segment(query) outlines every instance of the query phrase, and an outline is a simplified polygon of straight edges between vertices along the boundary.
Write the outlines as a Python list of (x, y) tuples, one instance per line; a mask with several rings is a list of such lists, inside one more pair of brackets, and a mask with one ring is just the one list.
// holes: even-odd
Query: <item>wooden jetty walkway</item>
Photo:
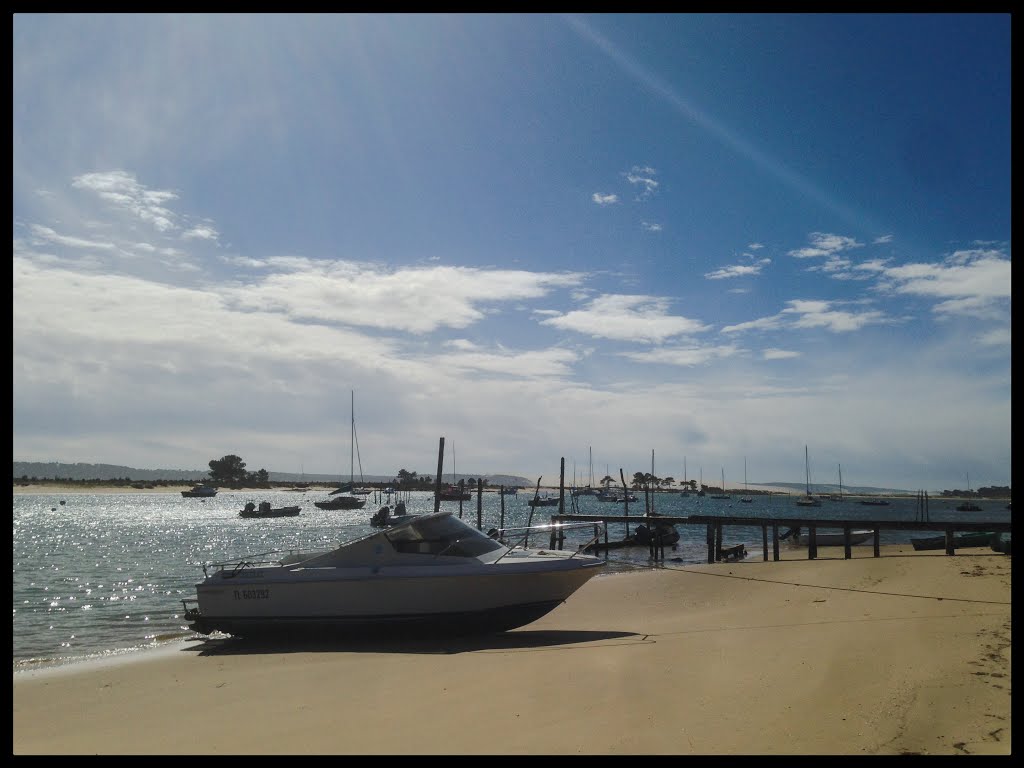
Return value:
[[(817, 529), (842, 529), (845, 560), (852, 558), (851, 530), (871, 530), (873, 534), (873, 556), (880, 557), (880, 534), (881, 530), (934, 531), (945, 533), (945, 554), (955, 555), (954, 534), (958, 532), (982, 532), (1007, 533), (1012, 531), (1012, 522), (959, 521), (949, 522), (874, 520), (847, 520), (787, 517), (774, 518), (695, 515), (688, 516), (644, 515), (597, 515), (560, 513), (551, 516), (552, 525), (567, 522), (592, 522), (604, 525), (605, 544), (608, 544), (607, 523), (638, 523), (652, 521), (672, 525), (705, 525), (708, 548), (707, 563), (713, 563), (740, 555), (736, 545), (723, 545), (723, 533), (726, 528), (736, 526), (760, 528), (762, 533), (763, 560), (769, 561), (769, 540), (771, 540), (772, 560), (780, 561), (779, 538), (779, 527), (807, 529), (808, 533), (808, 559), (815, 559), (817, 555)], [(564, 545), (564, 534), (552, 530), (550, 547), (562, 549)], [(664, 559), (664, 547), (652, 547), (652, 554), (658, 559)]]

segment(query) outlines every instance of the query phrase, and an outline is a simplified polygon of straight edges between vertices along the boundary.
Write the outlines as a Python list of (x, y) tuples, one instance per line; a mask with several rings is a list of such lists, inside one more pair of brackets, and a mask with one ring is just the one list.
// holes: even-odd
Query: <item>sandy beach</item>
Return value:
[(234, 640), (197, 640), (121, 662), (19, 673), (13, 681), (13, 754), (564, 754), (767, 755), (1010, 754), (1011, 557), (980, 549), (917, 553), (909, 545), (883, 547), (880, 559), (862, 547), (847, 561), (839, 548), (823, 548), (817, 561), (807, 561), (805, 550), (786, 550), (782, 562), (764, 562), (758, 552), (739, 562), (683, 566), (669, 561), (664, 568), (599, 576), (548, 616), (506, 635), (431, 644), (262, 646)]

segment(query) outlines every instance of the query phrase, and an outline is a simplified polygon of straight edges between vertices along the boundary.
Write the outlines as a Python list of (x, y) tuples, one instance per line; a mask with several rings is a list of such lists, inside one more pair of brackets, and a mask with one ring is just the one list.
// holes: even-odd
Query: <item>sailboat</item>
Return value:
[(575, 488), (571, 491), (571, 495), (575, 497), (582, 496), (595, 496), (599, 494), (599, 490), (594, 487), (592, 452), (592, 447), (588, 449), (590, 452), (590, 477), (588, 485), (584, 488)]
[(710, 498), (717, 499), (730, 499), (731, 497), (725, 493), (724, 468), (723, 466), (722, 470), (721, 483), (721, 493), (712, 494)]
[(741, 503), (752, 503), (753, 500), (748, 491), (747, 480), (747, 468), (746, 457), (744, 460), (744, 483), (745, 495), (740, 498)]
[(466, 489), (465, 485), (460, 487), (457, 482), (457, 477), (455, 459), (454, 443), (452, 443), (453, 475), (452, 482), (441, 488), (438, 494), (439, 501), (468, 501), (472, 499), (471, 491)]
[(359, 509), (365, 506), (367, 498), (352, 495), (354, 488), (355, 427), (354, 416), (354, 391), (351, 393), (351, 422), (350, 445), (350, 480), (329, 494), (332, 498), (325, 501), (313, 502), (317, 508), (327, 510), (338, 510)]
[(690, 490), (688, 482), (686, 478), (686, 458), (684, 455), (684, 477), (682, 485), (683, 485), (683, 489), (679, 492), (681, 496), (690, 496)]
[(699, 480), (697, 496), (700, 497), (704, 497), (706, 494), (703, 483), (702, 476), (702, 465), (699, 469)]
[[(971, 511), (969, 512), (981, 511), (981, 507), (975, 504), (968, 499), (956, 507), (956, 511)], [(967, 493), (969, 497), (971, 494), (971, 489), (969, 479), (969, 472), (967, 475)]]
[(814, 497), (810, 491), (810, 485), (809, 462), (807, 446), (805, 444), (805, 462), (806, 484), (806, 495), (796, 500), (797, 506), (813, 506), (817, 507), (821, 505), (820, 500)]

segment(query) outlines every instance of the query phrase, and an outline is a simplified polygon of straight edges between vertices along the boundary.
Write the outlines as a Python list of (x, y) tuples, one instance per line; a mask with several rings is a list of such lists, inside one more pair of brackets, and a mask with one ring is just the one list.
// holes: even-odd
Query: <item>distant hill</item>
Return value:
[[(127, 479), (134, 481), (175, 481), (195, 482), (209, 480), (209, 470), (162, 469), (147, 470), (118, 465), (81, 463), (32, 462), (13, 461), (13, 479), (58, 479), (79, 481), (94, 480), (104, 481)], [(329, 483), (340, 481), (337, 474), (326, 475), (291, 473), (268, 471), (269, 481), (274, 482), (286, 482)], [(484, 479), (491, 485), (499, 485), (525, 487), (532, 484), (526, 478), (509, 475), (485, 475)], [(388, 482), (394, 480), (394, 476), (364, 475), (362, 479), (368, 483)], [(476, 479), (477, 475), (463, 474), (456, 477), (463, 480)], [(433, 473), (416, 473), (420, 477), (433, 477)], [(451, 474), (445, 473), (445, 481), (449, 481)]]
[[(852, 495), (913, 495), (917, 493), (903, 489), (884, 488), (865, 486), (848, 486), (844, 485), (841, 490), (843, 494)], [(806, 492), (806, 483), (769, 482), (767, 483), (758, 483), (758, 487), (772, 488), (802, 494)], [(838, 495), (841, 487), (837, 484), (820, 484), (810, 483), (811, 493), (815, 495), (832, 494)]]

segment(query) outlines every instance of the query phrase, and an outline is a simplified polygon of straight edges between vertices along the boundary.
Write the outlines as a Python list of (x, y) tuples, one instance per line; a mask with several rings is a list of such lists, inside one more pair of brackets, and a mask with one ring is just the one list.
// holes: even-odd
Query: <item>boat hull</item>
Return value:
[(260, 518), (283, 517), (298, 516), (302, 507), (296, 506), (289, 506), (280, 508), (272, 508), (268, 510), (252, 510), (244, 509), (239, 512), (239, 516), (245, 518)]
[[(816, 532), (815, 538), (816, 546), (844, 546), (845, 542), (844, 533), (840, 532)], [(874, 534), (873, 530), (850, 530), (850, 545), (856, 545), (866, 543), (872, 539)], [(799, 533), (794, 536), (780, 536), (780, 539), (788, 539), (790, 543), (799, 546), (808, 545), (810, 540), (809, 534)]]
[(560, 563), (536, 562), (486, 564), (476, 567), (460, 564), (449, 567), (430, 566), (435, 575), (424, 575), (422, 567), (408, 566), (336, 568), (266, 568), (243, 572), (244, 576), (213, 578), (197, 585), (199, 613), (193, 620), (194, 630), (204, 633), (216, 630), (234, 635), (268, 634), (295, 627), (313, 627), (362, 633), (404, 626), (454, 633), (503, 631), (527, 624), (550, 612), (596, 574), (604, 562), (593, 558), (568, 558), (568, 552)]
[(328, 510), (349, 509), (359, 509), (365, 507), (366, 499), (353, 496), (336, 496), (327, 501), (314, 502), (314, 506), (320, 509)]

